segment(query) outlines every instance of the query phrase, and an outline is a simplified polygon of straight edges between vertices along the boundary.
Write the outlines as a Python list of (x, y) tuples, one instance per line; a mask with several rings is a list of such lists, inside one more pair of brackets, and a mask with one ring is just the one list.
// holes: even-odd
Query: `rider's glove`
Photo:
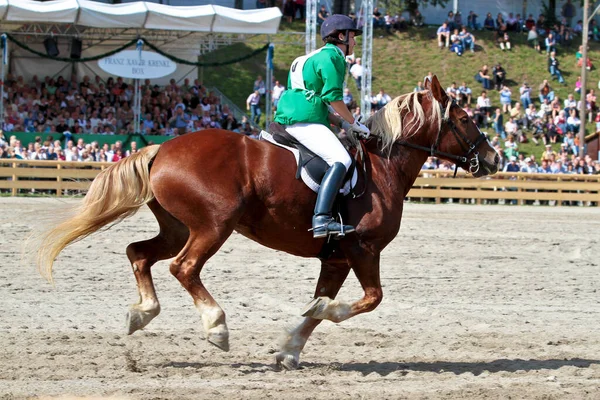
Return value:
[(356, 133), (359, 138), (363, 139), (367, 139), (370, 135), (370, 131), (368, 127), (367, 127), (356, 119), (355, 119), (353, 123), (352, 124), (343, 119), (342, 128), (347, 132), (352, 131)]

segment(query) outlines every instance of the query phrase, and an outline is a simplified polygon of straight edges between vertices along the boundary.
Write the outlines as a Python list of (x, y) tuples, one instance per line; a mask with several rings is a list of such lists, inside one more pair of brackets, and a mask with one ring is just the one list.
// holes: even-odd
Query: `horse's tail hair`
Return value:
[(150, 183), (150, 164), (158, 152), (161, 145), (151, 145), (121, 160), (98, 174), (92, 183), (81, 205), (76, 208), (74, 215), (41, 235), (40, 244), (36, 256), (36, 262), (40, 272), (44, 276), (51, 282), (53, 265), (56, 258), (65, 247), (74, 242), (82, 239), (111, 223), (117, 223), (136, 213), (139, 208), (152, 200), (154, 196)]

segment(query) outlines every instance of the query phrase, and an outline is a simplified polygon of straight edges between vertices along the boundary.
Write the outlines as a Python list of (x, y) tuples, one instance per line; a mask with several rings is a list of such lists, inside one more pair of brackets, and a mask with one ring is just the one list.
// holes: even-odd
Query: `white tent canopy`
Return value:
[(98, 28), (132, 28), (217, 33), (275, 34), (278, 30), (282, 15), (278, 7), (255, 10), (239, 10), (213, 5), (176, 7), (141, 1), (123, 4), (106, 4), (85, 0), (57, 0), (46, 2), (39, 2), (28, 0), (0, 0), (0, 23), (63, 23)]

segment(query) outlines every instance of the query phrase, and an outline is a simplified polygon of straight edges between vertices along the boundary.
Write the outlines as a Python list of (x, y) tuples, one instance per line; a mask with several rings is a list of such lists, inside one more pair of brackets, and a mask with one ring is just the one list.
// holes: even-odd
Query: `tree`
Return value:
[(416, 10), (425, 8), (429, 6), (435, 7), (438, 6), (445, 7), (449, 0), (383, 0), (383, 4), (386, 10), (391, 14), (399, 14), (405, 11), (409, 12), (412, 17)]

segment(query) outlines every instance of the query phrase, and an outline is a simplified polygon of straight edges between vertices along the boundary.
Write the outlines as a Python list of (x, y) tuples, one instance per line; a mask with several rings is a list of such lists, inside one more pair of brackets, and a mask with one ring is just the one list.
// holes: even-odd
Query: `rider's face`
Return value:
[[(348, 54), (353, 54), (355, 43), (356, 45), (355, 36), (355, 32), (351, 32), (353, 31), (349, 32), (348, 49), (347, 55)], [(340, 34), (340, 39), (342, 40), (344, 39), (344, 35), (342, 34)]]

